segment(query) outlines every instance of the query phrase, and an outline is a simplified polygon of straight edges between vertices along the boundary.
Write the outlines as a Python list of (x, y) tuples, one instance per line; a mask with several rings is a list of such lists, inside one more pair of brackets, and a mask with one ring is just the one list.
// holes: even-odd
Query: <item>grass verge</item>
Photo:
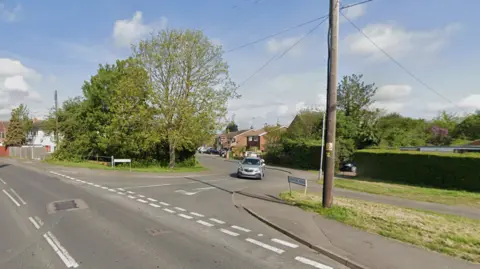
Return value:
[[(376, 180), (351, 178), (347, 179), (341, 178), (335, 178), (335, 187), (357, 191), (375, 194), (391, 196), (413, 200), (445, 204), (454, 205), (464, 205), (476, 207), (480, 207), (480, 193), (454, 190), (449, 190), (434, 188), (405, 185), (395, 183), (383, 182)], [(322, 184), (322, 181), (316, 182)]]
[[(114, 170), (111, 166), (106, 166), (102, 164), (94, 162), (79, 162), (65, 161), (51, 160), (51, 159), (44, 162), (54, 165), (64, 166), (71, 167), (76, 167), (93, 169), (129, 171), (130, 170), (129, 166), (121, 165), (116, 166)], [(208, 170), (207, 169), (199, 165), (191, 167), (176, 167), (173, 169), (166, 167), (157, 166), (141, 167), (132, 167), (131, 171), (138, 172), (150, 172), (155, 173), (178, 172), (196, 172)]]
[(321, 194), (304, 194), (300, 192), (292, 192), (292, 196), (288, 191), (280, 194), (282, 199), (305, 210), (310, 211), (366, 231), (442, 253), (476, 263), (480, 263), (480, 221), (456, 216), (423, 211), (351, 199), (336, 197), (333, 206), (327, 209), (323, 208), (321, 202)]

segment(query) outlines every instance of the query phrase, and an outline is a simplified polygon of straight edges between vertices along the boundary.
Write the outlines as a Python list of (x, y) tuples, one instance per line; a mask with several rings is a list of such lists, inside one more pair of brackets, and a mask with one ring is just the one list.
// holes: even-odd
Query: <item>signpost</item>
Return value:
[(112, 167), (115, 168), (115, 163), (129, 163), (130, 167), (130, 173), (131, 171), (131, 159), (114, 159), (113, 155), (111, 158), (112, 158)]
[(308, 184), (306, 179), (300, 178), (289, 176), (288, 177), (288, 181), (290, 193), (291, 196), (291, 184), (295, 184), (297, 185), (304, 186), (304, 193), (306, 196)]

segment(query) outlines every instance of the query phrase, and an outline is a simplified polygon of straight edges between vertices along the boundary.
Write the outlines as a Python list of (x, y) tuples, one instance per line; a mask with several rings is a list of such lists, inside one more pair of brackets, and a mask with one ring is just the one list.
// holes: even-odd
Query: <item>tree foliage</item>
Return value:
[(33, 122), (30, 116), (29, 110), (27, 106), (23, 104), (21, 104), (12, 110), (8, 128), (5, 140), (5, 144), (8, 146), (19, 146), (25, 144), (33, 127)]
[(226, 131), (227, 133), (230, 132), (237, 132), (238, 130), (238, 126), (232, 119), (232, 121), (228, 123), (226, 127)]

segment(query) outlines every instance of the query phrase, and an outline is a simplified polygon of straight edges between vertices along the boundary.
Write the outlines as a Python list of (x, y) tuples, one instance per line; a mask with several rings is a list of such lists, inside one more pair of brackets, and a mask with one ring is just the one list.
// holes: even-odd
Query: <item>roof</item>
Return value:
[(261, 128), (263, 129), (260, 129), (253, 131), (249, 133), (248, 132), (248, 136), (258, 136), (262, 134), (266, 133), (265, 129)]
[(230, 132), (226, 134), (227, 138), (232, 138), (245, 133), (253, 130), (249, 129), (243, 129), (245, 130), (241, 130), (234, 132)]

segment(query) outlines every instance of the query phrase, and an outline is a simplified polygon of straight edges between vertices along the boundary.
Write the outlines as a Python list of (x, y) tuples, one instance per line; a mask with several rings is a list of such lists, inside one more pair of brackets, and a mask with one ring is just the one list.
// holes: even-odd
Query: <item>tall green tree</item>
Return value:
[(238, 126), (233, 120), (227, 124), (226, 128), (226, 132), (237, 132), (238, 130)]
[(454, 133), (455, 137), (470, 140), (475, 140), (480, 139), (480, 111), (477, 112), (466, 117), (457, 125), (455, 127)]
[(413, 119), (408, 117), (404, 117), (397, 113), (391, 113), (379, 118), (376, 127), (376, 135), (378, 139), (378, 145), (381, 147), (391, 147), (414, 146), (422, 146), (426, 144), (428, 134), (424, 131), (427, 129), (427, 124), (425, 120), (421, 119)]
[(235, 87), (229, 76), (228, 65), (222, 58), (222, 48), (212, 43), (201, 31), (184, 30), (165, 30), (152, 34), (150, 38), (140, 41), (138, 45), (134, 47), (134, 54), (148, 73), (153, 93), (152, 104), (155, 110), (154, 114), (160, 127), (164, 130), (164, 135), (169, 147), (169, 167), (174, 168), (176, 159), (176, 150), (183, 149), (193, 149), (200, 143), (220, 129), (220, 120), (224, 118), (227, 111), (227, 100), (236, 96)]
[(15, 117), (20, 123), (22, 127), (23, 132), (26, 138), (27, 137), (31, 131), (33, 127), (33, 122), (30, 116), (30, 113), (28, 107), (24, 104), (20, 104), (18, 107), (13, 109), (12, 112), (12, 117)]
[(7, 147), (14, 146), (19, 146), (23, 145), (26, 141), (26, 135), (19, 117), (18, 116), (18, 112), (15, 108), (11, 113), (11, 117), (9, 123), (8, 128), (5, 139), (5, 144)]

